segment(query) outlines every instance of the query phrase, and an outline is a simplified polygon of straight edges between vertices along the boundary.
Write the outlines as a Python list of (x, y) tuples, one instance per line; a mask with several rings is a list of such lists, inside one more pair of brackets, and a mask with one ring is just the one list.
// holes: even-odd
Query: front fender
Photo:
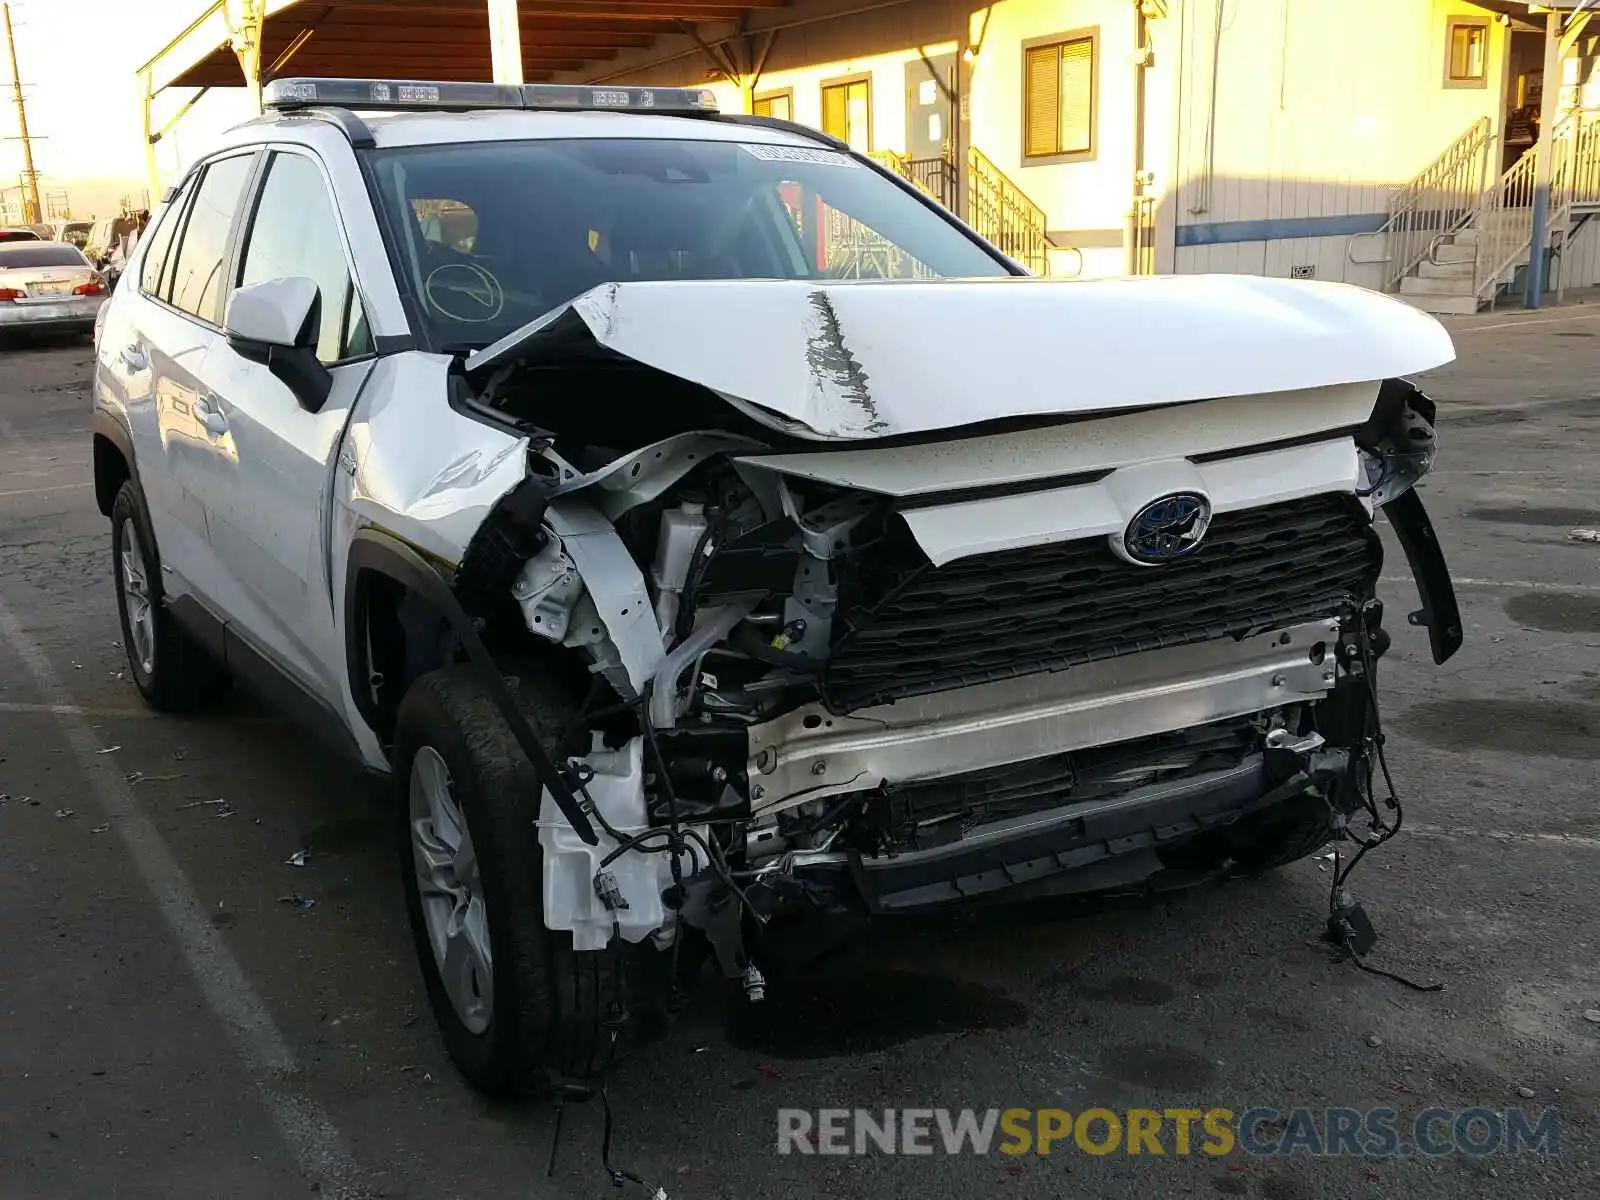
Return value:
[(562, 815), (587, 845), (599, 844), (592, 826), (562, 773), (521, 713), (497, 665), (443, 576), (413, 547), (389, 533), (369, 528), (357, 531), (350, 547), (346, 574), (345, 619), (346, 656), (352, 694), (370, 724), (373, 714), (366, 709), (364, 680), (369, 670), (362, 617), (367, 591), (376, 576), (391, 579), (426, 600), (447, 621), (477, 671), (488, 694)]

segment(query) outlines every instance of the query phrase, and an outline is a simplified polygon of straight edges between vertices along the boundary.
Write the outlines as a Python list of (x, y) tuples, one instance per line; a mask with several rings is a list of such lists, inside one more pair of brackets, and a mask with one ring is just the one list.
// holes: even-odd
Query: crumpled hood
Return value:
[(1241, 276), (1176, 276), (1087, 282), (1021, 279), (920, 282), (681, 281), (610, 284), (593, 289), (466, 359), (473, 374), (511, 359), (552, 361), (595, 346), (706, 387), (771, 427), (805, 439), (858, 441), (1018, 419), (1118, 410), (1378, 380), (1425, 370), (1455, 358), (1451, 339), (1435, 318), (1393, 299), (1353, 286)]

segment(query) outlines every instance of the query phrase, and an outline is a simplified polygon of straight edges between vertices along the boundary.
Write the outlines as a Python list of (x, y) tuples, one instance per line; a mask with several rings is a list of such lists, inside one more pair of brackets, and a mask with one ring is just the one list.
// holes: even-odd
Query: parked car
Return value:
[(40, 241), (45, 240), (33, 228), (23, 227), (0, 227), (0, 243), (19, 241)]
[(104, 281), (78, 248), (65, 243), (19, 240), (0, 244), (0, 332), (91, 332), (107, 291)]
[(418, 961), (448, 1052), (473, 1085), (497, 1095), (595, 1069), (683, 941), (692, 939), (756, 1000), (795, 923), (1147, 885), (1180, 872), (1273, 868), (1310, 854), (1354, 818), (1379, 820), (1376, 665), (1387, 647), (1375, 515), (1385, 513), (1409, 555), (1438, 661), (1461, 642), (1450, 579), (1414, 485), (1434, 460), (1434, 403), (1401, 377), (1451, 360), (1452, 342), (1434, 318), (1377, 293), (1339, 285), (1225, 276), (1072, 283), (1037, 280), (924, 195), (832, 137), (786, 122), (722, 115), (701, 90), (283, 80), (266, 88), (267, 116), (234, 129), (177, 184), (104, 312), (97, 353), (93, 459), (132, 682), (156, 710), (195, 710), (233, 679), (262, 688), (394, 785), (392, 819)]
[(52, 229), (52, 240), (71, 243), (81, 249), (86, 245), (95, 222), (83, 220), (68, 220), (55, 222)]
[(128, 240), (143, 227), (139, 214), (125, 214), (114, 217), (101, 218), (92, 223), (83, 248), (90, 259), (98, 265), (106, 263), (125, 246)]

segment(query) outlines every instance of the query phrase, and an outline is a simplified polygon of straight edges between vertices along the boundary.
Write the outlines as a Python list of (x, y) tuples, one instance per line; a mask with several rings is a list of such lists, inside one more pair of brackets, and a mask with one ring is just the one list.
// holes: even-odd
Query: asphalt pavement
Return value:
[[(1600, 306), (1455, 321), (1460, 360), (1424, 382), (1441, 407), (1442, 456), (1424, 491), (1461, 592), (1467, 646), (1443, 669), (1431, 664), (1424, 633), (1403, 623), (1415, 599), (1402, 555), (1391, 551), (1383, 589), (1396, 642), (1384, 672), (1389, 753), (1407, 829), (1362, 864), (1352, 883), (1382, 934), (1370, 961), (1445, 988), (1424, 994), (1333, 961), (1317, 937), (1327, 910), (1328, 864), (1321, 861), (1134, 904), (1038, 907), (882, 928), (751, 1008), (707, 982), (663, 1039), (638, 1051), (610, 1080), (614, 1163), (678, 1198), (1251, 1197), (1595, 1197), (1600, 1185), (1600, 1003), (1600, 546), (1583, 534), (1600, 526)], [(0, 1199), (382, 1196), (419, 1200), (618, 1196), (602, 1168), (600, 1103), (568, 1106), (552, 1174), (550, 1105), (489, 1106), (457, 1081), (428, 1017), (405, 923), (383, 792), (244, 695), (205, 718), (151, 716), (127, 676), (112, 594), (108, 525), (93, 506), (89, 433), (91, 349), (81, 343), (0, 347), (0, 1176)], [(1067, 1139), (1049, 1154), (777, 1154), (778, 1109), (937, 1109), (1394, 1109), (1401, 1127), (1427, 1108), (1558, 1114), (1557, 1153), (1335, 1156), (1180, 1153), (1087, 1153)]]

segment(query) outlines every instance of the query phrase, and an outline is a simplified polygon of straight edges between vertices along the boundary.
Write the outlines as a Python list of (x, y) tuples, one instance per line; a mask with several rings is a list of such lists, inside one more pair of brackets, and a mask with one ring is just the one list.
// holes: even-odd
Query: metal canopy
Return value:
[[(261, 83), (282, 75), (477, 80), (493, 79), (489, 7), (481, 0), (353, 0), (344, 3), (299, 0), (266, 13), (261, 29)], [(788, 0), (516, 0), (524, 76), (529, 81), (551, 80), (557, 73), (581, 71), (616, 58), (619, 53), (647, 49), (660, 34), (683, 35), (693, 24), (736, 21), (753, 11), (783, 8)], [(165, 82), (167, 87), (239, 87), (247, 84), (233, 45), (225, 41)]]

